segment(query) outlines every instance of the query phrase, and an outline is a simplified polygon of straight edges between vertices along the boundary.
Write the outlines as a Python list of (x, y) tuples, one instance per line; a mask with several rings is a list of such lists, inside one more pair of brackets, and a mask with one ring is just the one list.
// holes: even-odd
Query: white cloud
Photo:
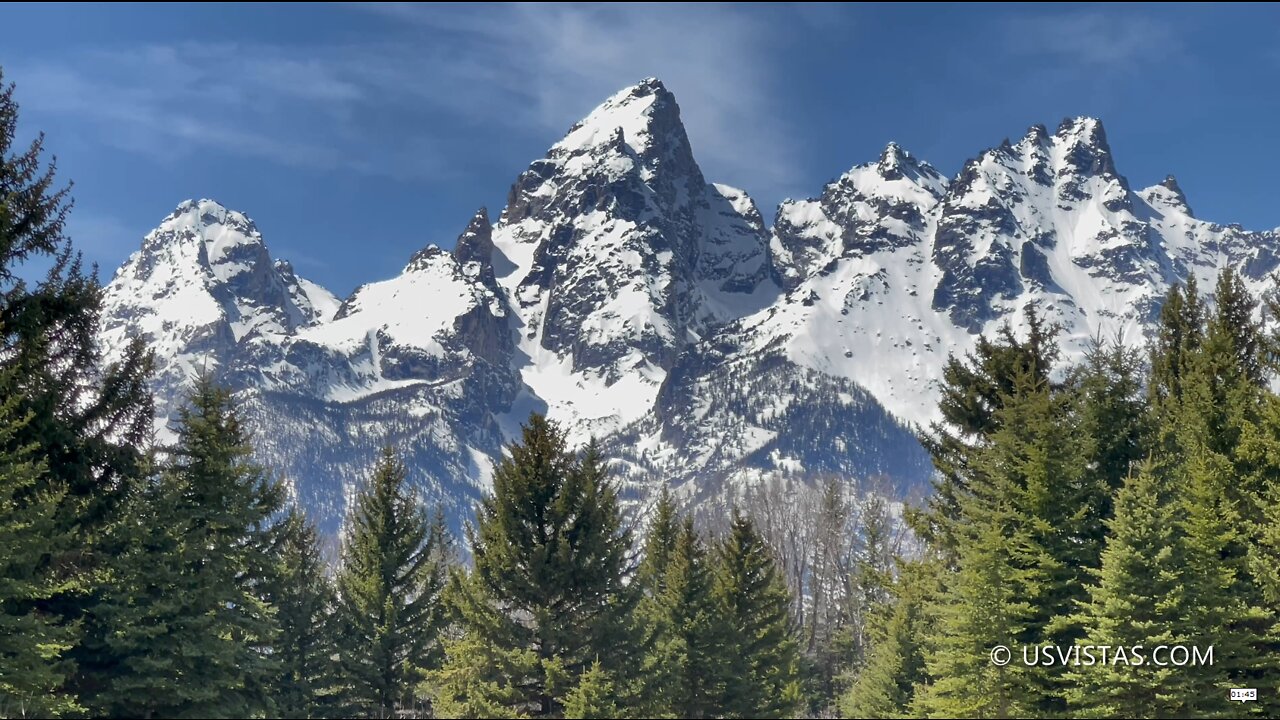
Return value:
[(1156, 61), (1181, 52), (1182, 44), (1172, 25), (1158, 18), (1141, 15), (1127, 15), (1112, 11), (1085, 11), (1011, 18), (1007, 26), (1012, 50), (1025, 54), (1047, 55), (1063, 60), (1091, 66), (1108, 66), (1120, 70), (1140, 64)]
[[(794, 185), (799, 176), (793, 148), (772, 101), (779, 82), (769, 58), (777, 31), (758, 13), (723, 6), (503, 5), (487, 7), (382, 5), (340, 9), (336, 12), (375, 13), (388, 19), (385, 32), (346, 44), (274, 45), (239, 43), (184, 43), (121, 49), (88, 48), (81, 53), (12, 66), (12, 77), (21, 83), (24, 102), (34, 109), (75, 115), (104, 142), (161, 159), (210, 149), (307, 169), (332, 169), (403, 178), (443, 178), (467, 171), (466, 160), (504, 134), (552, 142), (600, 101), (645, 76), (659, 76), (678, 97), (694, 149), (709, 179), (743, 185), (766, 196)], [(520, 164), (533, 158), (499, 158), (503, 163)]]

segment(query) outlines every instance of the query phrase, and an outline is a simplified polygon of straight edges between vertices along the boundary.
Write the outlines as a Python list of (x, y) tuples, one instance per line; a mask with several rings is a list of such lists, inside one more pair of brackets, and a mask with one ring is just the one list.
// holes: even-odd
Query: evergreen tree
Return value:
[(278, 670), (269, 650), (277, 633), (274, 611), (264, 600), (275, 569), (270, 553), (278, 531), (275, 518), (283, 503), (283, 491), (262, 468), (250, 462), (251, 445), (229, 395), (204, 376), (198, 380), (188, 407), (181, 412), (174, 461), (153, 483), (137, 494), (127, 508), (132, 539), (93, 613), (109, 631), (101, 649), (113, 664), (86, 702), (95, 715), (139, 717), (253, 717), (273, 712), (267, 686)]
[(847, 690), (840, 696), (838, 706), (844, 718), (882, 718), (905, 717), (911, 711), (915, 689), (926, 682), (924, 656), (919, 640), (925, 633), (923, 579), (937, 573), (936, 569), (927, 569), (923, 560), (907, 566), (902, 578), (894, 588), (896, 598), (888, 609), (887, 619), (868, 645), (865, 662), (858, 667)]
[(597, 658), (624, 705), (633, 705), (641, 660), (639, 636), (632, 617), (640, 594), (628, 579), (633, 573), (630, 533), (623, 526), (616, 493), (593, 444), (579, 457), (568, 451), (561, 430), (536, 413), (523, 428), (522, 438), (494, 470), (493, 493), (480, 501), (475, 527), (468, 531), (474, 555), (474, 572), (451, 585), (462, 636), (449, 645), (447, 663), (433, 681), (433, 698), (439, 711), (464, 714), (495, 709), (541, 716), (562, 714), (566, 697)]
[(943, 421), (934, 423), (920, 439), (930, 454), (937, 473), (934, 496), (930, 499), (930, 511), (917, 519), (915, 530), (926, 540), (935, 542), (953, 554), (958, 543), (956, 524), (963, 496), (975, 489), (970, 486), (975, 481), (972, 465), (976, 453), (1000, 427), (1000, 411), (1019, 378), (1027, 377), (1056, 389), (1049, 376), (1060, 355), (1056, 340), (1061, 327), (1047, 322), (1037, 305), (1030, 304), (1024, 308), (1026, 339), (1020, 339), (1007, 323), (1001, 328), (995, 341), (980, 337), (974, 350), (962, 358), (951, 356), (944, 367), (939, 408)]
[(653, 616), (663, 631), (656, 639), (651, 654), (650, 665), (657, 668), (660, 681), (652, 684), (648, 700), (656, 715), (684, 718), (707, 718), (717, 716), (727, 679), (726, 638), (729, 631), (716, 603), (713, 569), (709, 555), (690, 518), (686, 518), (669, 561), (663, 593), (657, 599)]
[(653, 515), (645, 541), (642, 558), (636, 573), (636, 581), (643, 590), (646, 598), (654, 598), (662, 595), (665, 589), (665, 580), (668, 566), (680, 536), (678, 513), (675, 502), (668, 488), (664, 484), (653, 511)]
[[(1280, 444), (1266, 410), (1272, 395), (1264, 377), (1265, 341), (1254, 315), (1256, 304), (1234, 272), (1224, 269), (1216, 285), (1217, 303), (1206, 325), (1205, 340), (1188, 365), (1181, 402), (1167, 432), (1182, 463), (1187, 485), (1182, 494), (1187, 504), (1188, 544), (1195, 552), (1188, 566), (1201, 562), (1205, 570), (1189, 588), (1198, 595), (1197, 607), (1221, 609), (1221, 642), (1216, 645), (1223, 654), (1213, 668), (1228, 673), (1216, 682), (1248, 687), (1275, 683), (1278, 670), (1261, 659), (1280, 650), (1271, 632), (1276, 608), (1269, 607), (1249, 559), (1263, 543), (1259, 533), (1267, 521), (1263, 507), (1269, 489), (1280, 477), (1280, 463), (1274, 451)], [(1201, 621), (1209, 627), (1218, 620), (1210, 617)]]
[(0, 717), (56, 716), (78, 710), (75, 700), (62, 691), (70, 670), (63, 656), (76, 640), (76, 628), (60, 624), (58, 618), (40, 609), (40, 605), (79, 579), (62, 577), (48, 564), (48, 557), (65, 546), (68, 534), (57, 529), (55, 516), (61, 496), (52, 488), (39, 489), (43, 467), (33, 457), (33, 447), (13, 449), (13, 440), (28, 419), (14, 416), (19, 404), (8, 372), (0, 371)]
[[(1101, 542), (1081, 535), (1102, 490), (1089, 482), (1080, 454), (1079, 422), (1069, 393), (1054, 393), (1044, 381), (1024, 373), (999, 413), (1001, 427), (975, 456), (973, 491), (960, 503), (961, 552), (957, 554), (959, 574), (943, 600), (935, 652), (928, 671), (938, 682), (931, 691), (931, 711), (984, 714), (994, 710), (1007, 711), (999, 702), (1014, 702), (1026, 712), (1055, 715), (1066, 709), (1063, 673), (1051, 668), (988, 668), (984, 654), (996, 645), (1016, 646), (1071, 645), (1081, 632), (1069, 618), (1085, 595), (1086, 569), (1097, 562)], [(996, 590), (977, 586), (996, 578), (1005, 586)], [(968, 656), (982, 641), (987, 645), (974, 657)], [(1003, 618), (988, 626), (987, 617)]]
[(320, 549), (317, 531), (298, 508), (292, 508), (282, 524), (280, 546), (277, 551), (278, 572), (269, 586), (269, 601), (276, 610), (279, 633), (273, 646), (273, 652), (279, 660), (279, 675), (271, 682), (277, 715), (286, 718), (312, 718), (334, 715), (338, 683), (335, 658), (337, 652), (334, 610), (336, 599)]
[(735, 512), (728, 534), (719, 546), (715, 590), (720, 612), (728, 629), (724, 647), (725, 681), (721, 712), (728, 717), (786, 717), (795, 712), (801, 699), (796, 641), (790, 635), (789, 618), (790, 598), (771, 551), (749, 519)]
[(413, 708), (416, 686), (440, 661), (438, 637), (444, 617), (441, 595), (446, 577), (449, 544), (442, 518), (430, 520), (408, 482), (406, 468), (391, 448), (385, 448), (368, 482), (359, 491), (347, 519), (341, 567), (337, 579), (339, 621), (341, 628), (341, 661), (347, 711), (367, 717), (392, 717), (400, 709)]
[(570, 692), (565, 701), (565, 717), (573, 719), (606, 719), (618, 717), (619, 713), (614, 686), (608, 675), (597, 659), (581, 676), (575, 688)]
[(1182, 491), (1186, 556), (1184, 580), (1188, 611), (1184, 616), (1186, 643), (1203, 648), (1214, 646), (1214, 665), (1183, 668), (1176, 685), (1191, 714), (1196, 716), (1229, 715), (1235, 713), (1227, 698), (1229, 688), (1242, 686), (1237, 681), (1256, 676), (1265, 658), (1257, 653), (1254, 644), (1269, 626), (1266, 610), (1254, 604), (1256, 596), (1247, 581), (1246, 557), (1236, 549), (1240, 544), (1240, 517), (1226, 490), (1232, 478), (1230, 465), (1223, 456), (1200, 447), (1192, 450), (1184, 469), (1186, 480)]
[(645, 705), (654, 716), (666, 716), (672, 703), (664, 697), (671, 691), (676, 675), (676, 669), (666, 651), (673, 628), (667, 601), (667, 576), (680, 534), (676, 506), (665, 484), (654, 508), (636, 576), (636, 583), (642, 595), (637, 607), (637, 616), (642, 632), (644, 658), (643, 665), (643, 677), (646, 688), (641, 694)]
[(1151, 361), (1151, 376), (1148, 385), (1150, 400), (1157, 413), (1170, 402), (1180, 401), (1182, 394), (1182, 380), (1188, 370), (1190, 359), (1203, 343), (1204, 335), (1205, 311), (1194, 276), (1189, 274), (1185, 288), (1175, 285), (1170, 288), (1162, 305)]
[[(1129, 478), (1116, 497), (1115, 515), (1110, 524), (1110, 534), (1097, 584), (1090, 588), (1090, 599), (1083, 609), (1086, 638), (1091, 644), (1130, 648), (1141, 645), (1149, 653), (1159, 646), (1185, 643), (1189, 611), (1185, 589), (1186, 561), (1180, 509), (1167, 477), (1168, 470), (1150, 461)], [(1094, 715), (1109, 717), (1148, 718), (1186, 716), (1184, 689), (1176, 685), (1188, 670), (1145, 662), (1140, 665), (1097, 664), (1078, 668), (1074, 674), (1076, 685), (1071, 694), (1071, 705)]]
[[(59, 500), (44, 561), (63, 579), (79, 575), (94, 583), (60, 582), (51, 596), (28, 599), (55, 626), (78, 626), (84, 639), (64, 654), (78, 670), (69, 683), (69, 693), (78, 695), (95, 688), (97, 671), (110, 671), (110, 662), (87, 651), (104, 632), (85, 611), (98, 600), (94, 586), (121, 549), (108, 542), (108, 527), (121, 518), (119, 505), (146, 470), (145, 448), (154, 411), (146, 384), (152, 364), (142, 342), (134, 341), (118, 364), (103, 368), (97, 343), (101, 294), (93, 272), (86, 273), (64, 230), (71, 203), (68, 187), (58, 188), (54, 165), (42, 162), (43, 135), (24, 148), (15, 147), (18, 114), (13, 85), (6, 85), (0, 71), (0, 368), (9, 374), (15, 418), (26, 418), (6, 440), (1, 452), (30, 453), (45, 467), (31, 493)], [(21, 615), (34, 611), (29, 607), (13, 611)], [(67, 532), (66, 542), (53, 542)]]
[(1150, 418), (1143, 388), (1144, 377), (1141, 356), (1136, 350), (1124, 346), (1118, 338), (1110, 343), (1095, 341), (1086, 354), (1085, 361), (1076, 373), (1084, 474), (1081, 500), (1086, 509), (1078, 535), (1085, 548), (1081, 558), (1087, 568), (1099, 568), (1107, 523), (1112, 516), (1112, 499), (1129, 476), (1131, 471), (1150, 452), (1151, 438)]
[[(1036, 629), (1029, 624), (1034, 610), (1021, 591), (1020, 576), (1012, 550), (1016, 544), (1007, 536), (1010, 518), (991, 518), (990, 524), (978, 525), (966, 534), (959, 549), (959, 571), (950, 576), (936, 613), (936, 628), (924, 637), (926, 672), (933, 682), (917, 688), (912, 698), (911, 714), (933, 717), (1026, 717), (1034, 714), (1030, 683), (1020, 657), (1001, 667), (990, 661), (991, 650), (1000, 645), (1018, 653), (1018, 640)], [(877, 693), (877, 702), (897, 702), (891, 688)]]

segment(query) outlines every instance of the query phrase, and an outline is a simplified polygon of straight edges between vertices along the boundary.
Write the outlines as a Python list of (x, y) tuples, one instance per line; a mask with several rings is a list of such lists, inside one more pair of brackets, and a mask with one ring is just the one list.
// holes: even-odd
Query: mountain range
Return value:
[(140, 334), (156, 352), (157, 439), (170, 442), (185, 386), (207, 372), (237, 392), (263, 462), (274, 469), (328, 532), (336, 529), (351, 489), (386, 443), (403, 451), (414, 481), (457, 527), (489, 484), (493, 466), (530, 411), (546, 412), (578, 445), (596, 437), (631, 502), (641, 502), (664, 482), (688, 498), (727, 498), (768, 477), (811, 483), (825, 477), (886, 479), (900, 495), (925, 487), (931, 466), (914, 432), (936, 418), (937, 385), (946, 359), (1007, 322), (1019, 329), (1024, 305), (1035, 301), (1062, 329), (1070, 362), (1099, 334), (1144, 342), (1168, 287), (1193, 274), (1208, 289), (1222, 266), (1235, 266), (1258, 292), (1280, 264), (1280, 234), (1198, 220), (1174, 178), (1135, 191), (1117, 169), (1101, 122), (1083, 117), (1064, 120), (1052, 133), (1040, 124), (975, 156), (951, 179), (892, 142), (875, 161), (855, 166), (808, 199), (781, 202), (770, 225), (746, 191), (706, 180), (696, 161), (674, 97), (658, 79), (647, 79), (610, 97), (518, 176), (496, 221), (481, 207), (465, 226), (451, 252), (430, 245), (410, 257), (401, 273), (338, 298), (271, 255), (252, 219), (211, 200), (186, 201), (151, 231), (106, 287), (101, 335), (109, 358)]

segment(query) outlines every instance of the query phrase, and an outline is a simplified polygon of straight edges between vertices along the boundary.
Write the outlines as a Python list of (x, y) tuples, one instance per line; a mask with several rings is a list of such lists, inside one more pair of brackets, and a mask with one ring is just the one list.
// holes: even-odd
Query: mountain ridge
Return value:
[(598, 436), (635, 502), (665, 482), (688, 496), (725, 498), (765, 477), (888, 476), (902, 494), (923, 486), (931, 469), (911, 430), (936, 419), (936, 385), (946, 358), (1007, 321), (1018, 328), (1022, 306), (1033, 301), (1064, 326), (1070, 360), (1099, 332), (1119, 332), (1132, 342), (1142, 340), (1169, 285), (1194, 273), (1205, 288), (1222, 265), (1238, 266), (1256, 291), (1280, 264), (1280, 235), (1198, 220), (1174, 177), (1135, 192), (1118, 170), (1100, 120), (1068, 117), (1051, 134), (1043, 124), (974, 156), (950, 179), (893, 141), (871, 162), (855, 165), (811, 198), (780, 202), (770, 226), (746, 192), (705, 178), (695, 159), (673, 94), (651, 77), (610, 97), (517, 177), (495, 222), (483, 206), (469, 219), (451, 252), (431, 244), (414, 253), (396, 277), (363, 284), (342, 301), (271, 256), (251, 219), (209, 200), (182, 202), (119, 269), (104, 293), (103, 344), (110, 355), (139, 333), (157, 350), (158, 429), (167, 433), (184, 386), (196, 372), (211, 371), (240, 394), (266, 446), (262, 452), (331, 530), (380, 443), (405, 447), (415, 482), (449, 509), (456, 527), (487, 484), (502, 445), (532, 409), (565, 425), (576, 444)]

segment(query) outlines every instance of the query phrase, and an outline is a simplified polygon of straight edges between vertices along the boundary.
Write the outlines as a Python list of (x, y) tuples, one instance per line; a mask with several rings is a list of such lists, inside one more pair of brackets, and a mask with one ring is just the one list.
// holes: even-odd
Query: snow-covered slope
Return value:
[[(297, 330), (327, 319), (338, 302), (328, 291), (295, 275), (288, 263), (273, 263), (255, 224), (244, 215), (209, 200), (184, 202), (144, 239), (142, 246), (119, 268), (105, 290), (102, 338), (108, 350), (122, 348), (131, 334), (141, 335), (156, 355), (157, 386), (178, 388), (201, 372), (213, 373), (249, 384), (278, 358), (280, 342)], [(162, 417), (170, 417), (176, 408), (174, 393), (157, 393), (157, 406)]]
[(545, 404), (549, 417), (566, 424), (576, 441), (613, 432), (647, 412), (679, 351), (719, 324), (762, 308), (774, 299), (777, 291), (769, 277), (767, 235), (758, 210), (742, 190), (708, 184), (694, 160), (674, 97), (658, 80), (648, 79), (615, 95), (590, 114), (517, 179), (492, 238), (505, 259), (497, 275), (514, 308), (520, 370), (531, 396)]
[(950, 183), (892, 143), (876, 163), (859, 166), (827, 186), (817, 199), (784, 202), (778, 211), (772, 242), (779, 275), (789, 289), (783, 301), (743, 321), (742, 353), (782, 345), (792, 362), (828, 374), (857, 381), (899, 419), (922, 425), (936, 418), (937, 383), (948, 354), (968, 351), (978, 336), (1008, 322), (1020, 328), (1022, 307), (1036, 301), (1064, 326), (1071, 361), (1100, 333), (1142, 343), (1168, 287), (1194, 272), (1203, 288), (1211, 288), (1221, 266), (1239, 267), (1259, 291), (1277, 264), (1277, 233), (1252, 233), (1195, 219), (1174, 180), (1136, 193), (1118, 173), (1101, 122), (1090, 118), (1065, 119), (1054, 134), (1037, 125), (1014, 145), (1007, 141), (969, 161)]
[(626, 483), (625, 496), (640, 501), (659, 483), (675, 484), (691, 497), (715, 497), (771, 474), (799, 478), (886, 475), (904, 491), (922, 485), (930, 466), (911, 429), (935, 418), (938, 381), (945, 361), (1006, 321), (1019, 327), (1023, 305), (1036, 301), (1065, 327), (1069, 360), (1098, 332), (1142, 340), (1169, 285), (1193, 273), (1207, 289), (1222, 266), (1237, 266), (1257, 291), (1280, 264), (1280, 235), (1199, 220), (1173, 178), (1136, 192), (1119, 173), (1101, 123), (1088, 117), (1066, 120), (1052, 133), (1040, 126), (977, 155), (950, 180), (896, 144), (830, 183), (815, 198), (782, 202), (770, 229), (745, 191), (707, 181), (694, 158), (674, 97), (659, 81), (649, 78), (607, 100), (518, 176), (495, 224), (483, 208), (472, 217), (451, 253), (432, 245), (411, 256), (400, 275), (364, 285), (341, 301), (269, 255), (260, 233), (246, 216), (207, 200), (185, 202), (145, 239), (106, 288), (102, 338), (109, 354), (140, 333), (157, 352), (161, 438), (191, 377), (209, 371), (236, 390), (255, 429), (262, 460), (278, 470), (329, 530), (335, 528), (348, 493), (384, 443), (405, 451), (415, 482), (459, 524), (489, 480), (493, 464), (530, 410), (545, 411), (579, 442), (596, 435)]

